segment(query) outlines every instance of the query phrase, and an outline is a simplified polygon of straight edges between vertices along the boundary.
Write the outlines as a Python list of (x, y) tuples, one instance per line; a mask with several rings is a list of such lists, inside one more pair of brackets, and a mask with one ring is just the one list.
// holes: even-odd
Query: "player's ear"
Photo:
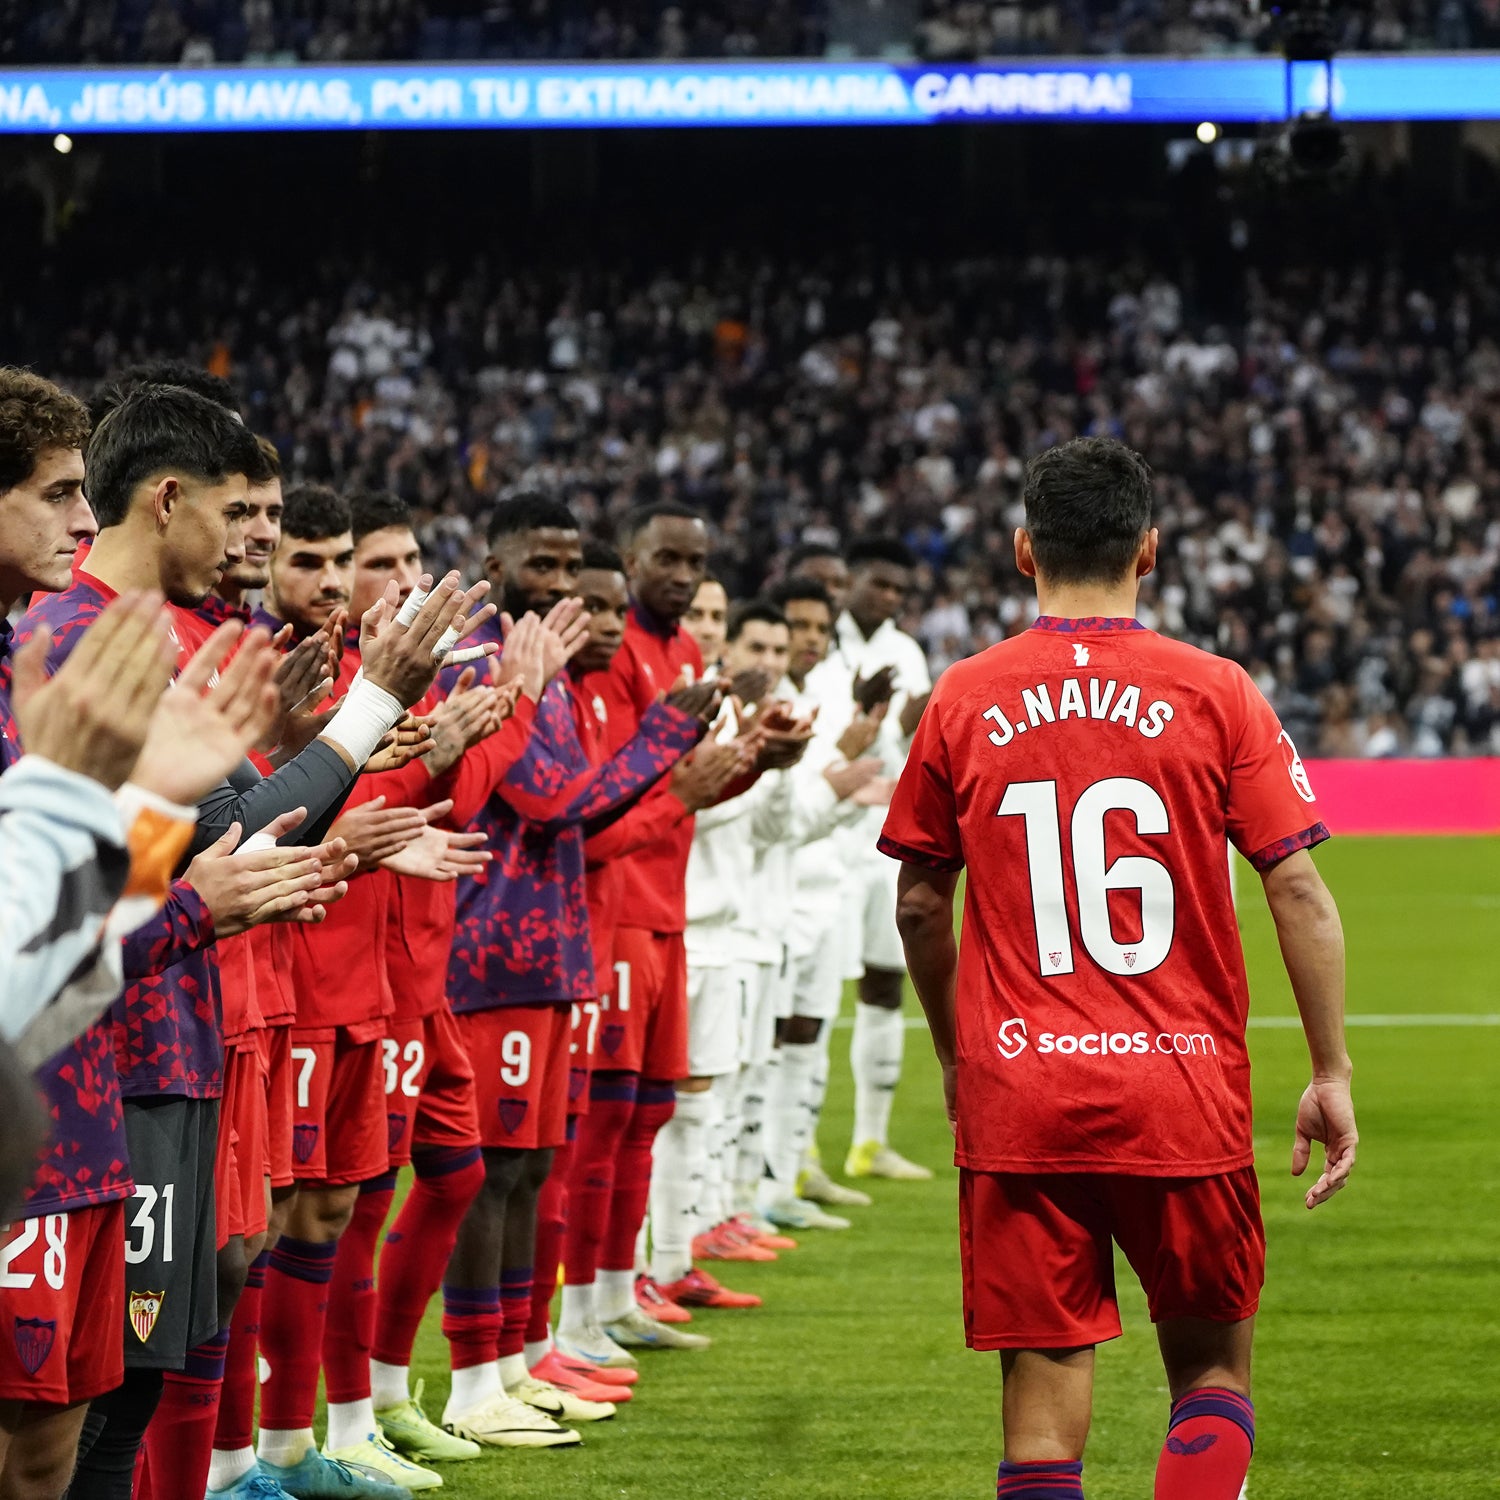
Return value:
[(181, 486), (176, 477), (166, 476), (158, 480), (152, 491), (151, 502), (154, 519), (158, 527), (165, 527), (169, 522), (174, 510), (183, 498)]
[(1153, 572), (1156, 566), (1159, 540), (1158, 528), (1153, 527), (1146, 533), (1136, 560), (1135, 577), (1144, 577)]
[(1029, 578), (1036, 578), (1036, 567), (1030, 535), (1024, 528), (1018, 527), (1014, 534), (1014, 546), (1016, 566), (1022, 575)]

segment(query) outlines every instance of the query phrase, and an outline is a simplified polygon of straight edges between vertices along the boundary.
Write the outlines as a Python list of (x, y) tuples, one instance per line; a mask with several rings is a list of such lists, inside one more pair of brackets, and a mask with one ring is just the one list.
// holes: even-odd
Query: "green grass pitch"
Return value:
[[(1259, 1325), (1256, 1378), (1260, 1438), (1250, 1480), (1250, 1500), (1476, 1500), (1500, 1493), (1495, 1455), (1500, 1357), (1500, 1194), (1495, 1101), (1500, 1068), (1500, 840), (1345, 840), (1336, 840), (1316, 857), (1343, 910), (1350, 948), (1350, 1011), (1357, 1016), (1447, 1016), (1450, 1025), (1363, 1025), (1351, 1031), (1363, 1143), (1354, 1185), (1330, 1205), (1308, 1214), (1287, 1172), (1294, 1109), (1307, 1072), (1300, 1033), (1276, 1022), (1294, 1015), (1263, 898), (1242, 867), (1242, 917), (1257, 1023), (1252, 1035), (1257, 1105), (1256, 1142), (1270, 1242), (1269, 1278)], [(694, 1326), (716, 1338), (709, 1352), (643, 1356), (638, 1399), (613, 1422), (586, 1429), (581, 1451), (497, 1454), (446, 1470), (445, 1494), (551, 1500), (866, 1500), (954, 1500), (991, 1495), (999, 1440), (997, 1359), (962, 1347), (952, 1171), (926, 1033), (911, 1031), (894, 1142), (911, 1156), (943, 1168), (932, 1185), (881, 1184), (849, 1234), (813, 1236), (774, 1265), (734, 1269), (724, 1280), (766, 1297), (761, 1312), (700, 1314)], [(1167, 1401), (1141, 1294), (1121, 1267), (1125, 1337), (1102, 1350), (1085, 1480), (1090, 1500), (1144, 1500), (1163, 1432)], [(849, 1133), (848, 1031), (835, 1035), (834, 1087), (820, 1137), (835, 1167)], [(439, 1414), (447, 1387), (446, 1354), (434, 1305), (416, 1353), (431, 1415)], [(1489, 1015), (1492, 1024), (1454, 1025), (1451, 1018)]]

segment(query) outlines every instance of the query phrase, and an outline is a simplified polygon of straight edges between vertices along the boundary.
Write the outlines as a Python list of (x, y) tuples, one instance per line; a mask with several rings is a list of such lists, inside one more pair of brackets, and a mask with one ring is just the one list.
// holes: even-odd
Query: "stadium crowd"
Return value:
[(1142, 450), (1157, 472), (1163, 563), (1143, 595), (1148, 618), (1168, 632), (1231, 656), (1250, 669), (1308, 753), (1361, 756), (1500, 752), (1500, 407), (1496, 277), (1490, 261), (1461, 256), (1441, 284), (1371, 266), (1354, 273), (1248, 270), (1206, 310), (1188, 281), (1140, 266), (1048, 257), (888, 263), (880, 274), (853, 254), (830, 264), (727, 260), (645, 278), (585, 269), (504, 271), (476, 264), (435, 271), (422, 282), (330, 262), (296, 288), (268, 285), (254, 269), (156, 272), (59, 301), (43, 295), (16, 305), (10, 345), (81, 390), (117, 363), (178, 347), (231, 380), (294, 478), (392, 489), (414, 506), (430, 557), (472, 571), (484, 556), (484, 516), (499, 497), (538, 485), (560, 495), (605, 535), (631, 507), (660, 497), (691, 503), (711, 519), (714, 566), (738, 597), (781, 575), (789, 548), (895, 530), (918, 555), (917, 583), (903, 619), (938, 668), (1024, 626), (1030, 605), (1009, 556), (1023, 462), (1037, 449), (1075, 434), (1116, 434)]
[[(0, 7), (0, 63), (128, 63), (206, 65), (214, 62), (585, 59), (786, 57), (823, 55), (831, 41), (829, 8), (822, 0), (775, 0), (767, 7), (731, 0), (681, 6), (665, 0), (533, 0), (529, 3), (425, 3), (419, 0), (66, 0), (45, 6), (12, 0)], [(1271, 8), (1233, 0), (1126, 0), (1102, 6), (1077, 0), (924, 0), (908, 40), (915, 56), (956, 61), (995, 55), (1080, 55), (1244, 53), (1278, 46)], [(1500, 47), (1500, 9), (1490, 0), (1381, 0), (1375, 5), (1336, 6), (1334, 33), (1340, 50), (1468, 49)]]

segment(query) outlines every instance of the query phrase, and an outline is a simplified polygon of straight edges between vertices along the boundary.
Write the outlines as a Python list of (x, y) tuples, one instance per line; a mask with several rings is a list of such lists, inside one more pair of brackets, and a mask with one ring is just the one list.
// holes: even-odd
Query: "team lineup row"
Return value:
[[(912, 565), (901, 543), (871, 538), (848, 553), (809, 547), (767, 597), (733, 607), (707, 572), (707, 528), (690, 509), (666, 503), (633, 514), (612, 547), (583, 538), (568, 508), (540, 494), (512, 497), (492, 512), (484, 584), (426, 576), (408, 511), (394, 496), (281, 486), (275, 451), (208, 394), (128, 374), (85, 408), (35, 375), (0, 371), (0, 588), (7, 611), (32, 598), (7, 646), (3, 691), (6, 777), (54, 775), (96, 860), (66, 855), (63, 891), (88, 867), (100, 878), (69, 948), (50, 925), (58, 984), (39, 979), (5, 1024), (49, 1109), (48, 1140), (1, 1250), (0, 1312), (14, 1337), (0, 1348), (0, 1491), (13, 1496), (390, 1495), (441, 1485), (433, 1463), (478, 1457), (486, 1447), (564, 1447), (631, 1398), (635, 1347), (703, 1347), (684, 1327), (694, 1306), (753, 1307), (693, 1262), (770, 1259), (787, 1231), (847, 1228), (828, 1208), (866, 1201), (823, 1171), (815, 1141), (844, 980), (861, 977), (852, 1049), (857, 1112), (848, 1175), (928, 1176), (886, 1144), (903, 1040), (894, 861), (875, 851), (884, 808), (931, 687), (921, 647), (896, 628)], [(440, 1423), (429, 1420), (407, 1375), (417, 1327), (439, 1287), (454, 1379)], [(86, 756), (109, 718), (144, 726), (133, 742), (117, 727), (107, 776)], [(414, 1178), (373, 1271), (399, 1168)], [(311, 1431), (320, 1371), (327, 1384), (328, 1434), (320, 1452)], [(565, 1279), (558, 1329), (548, 1323), (560, 1264)]]

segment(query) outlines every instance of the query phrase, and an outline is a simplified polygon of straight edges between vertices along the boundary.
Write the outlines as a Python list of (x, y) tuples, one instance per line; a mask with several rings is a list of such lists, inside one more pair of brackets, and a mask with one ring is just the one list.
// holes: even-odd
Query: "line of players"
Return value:
[[(692, 1262), (772, 1258), (785, 1230), (846, 1227), (824, 1208), (862, 1199), (823, 1172), (813, 1143), (828, 1067), (828, 1028), (847, 974), (864, 967), (851, 1057), (858, 1096), (850, 1175), (925, 1176), (885, 1142), (903, 1037), (893, 863), (873, 853), (879, 816), (929, 687), (920, 648), (895, 627), (911, 562), (897, 542), (803, 551), (772, 596), (733, 609), (706, 575), (708, 531), (691, 510), (659, 504), (629, 518), (618, 553), (582, 538), (568, 508), (536, 494), (504, 502), (490, 519), (487, 567), (505, 628), (451, 578), (431, 587), (405, 507), (395, 497), (280, 485), (273, 449), (247, 434), (223, 388), (180, 369), (138, 373), (103, 395), (92, 416), (36, 377), (0, 372), (0, 574), (9, 602), (37, 594), (16, 635), (48, 627), (54, 666), (118, 590), (160, 587), (186, 657), (226, 617), (266, 625), (286, 651), (277, 743), (200, 818), (198, 853), (156, 923), (126, 943), (127, 989), (108, 1017), (39, 1072), (55, 1135), (30, 1199), (0, 1247), (1, 1494), (20, 1496), (388, 1496), (441, 1484), (430, 1463), (477, 1457), (485, 1447), (564, 1447), (632, 1396), (635, 1348), (700, 1346), (690, 1308), (752, 1305)], [(440, 1286), (454, 1382), (439, 1424), (407, 1377), (417, 1327)], [(439, 671), (455, 607), (488, 659)], [(414, 1181), (373, 1268), (401, 1166)], [(311, 1428), (320, 1371), (327, 1385), (328, 1434), (320, 1453)], [(319, 870), (288, 893), (279, 871), (295, 853)], [(566, 1276), (558, 1330), (547, 1323), (560, 1262)], [(650, 1199), (654, 1241), (647, 1274), (638, 1244)]]

